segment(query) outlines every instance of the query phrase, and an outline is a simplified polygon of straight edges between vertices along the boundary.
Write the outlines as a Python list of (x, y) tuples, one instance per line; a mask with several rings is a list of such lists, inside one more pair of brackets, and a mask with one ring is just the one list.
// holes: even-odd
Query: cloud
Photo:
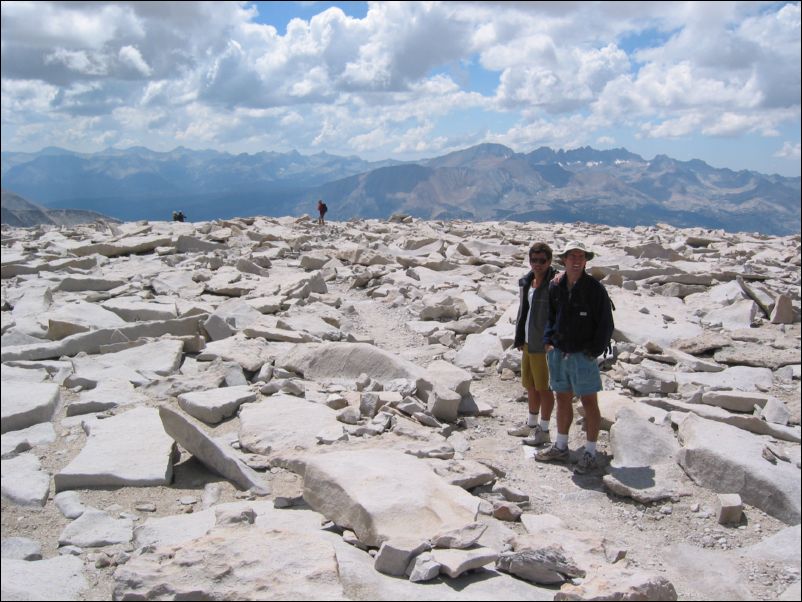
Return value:
[(794, 159), (798, 161), (802, 156), (802, 148), (799, 142), (793, 143), (786, 141), (781, 149), (774, 154), (775, 157), (778, 157)]
[(727, 112), (720, 115), (714, 122), (707, 125), (702, 128), (702, 133), (713, 136), (735, 137), (747, 133), (756, 131), (761, 132), (765, 135), (776, 135), (776, 131), (773, 127), (770, 116), (763, 114), (749, 115)]
[[(706, 137), (735, 139), (746, 134), (793, 137), (789, 132), (800, 127), (800, 3), (582, 3), (456, 2), (372, 2), (363, 18), (353, 18), (333, 6), (307, 20), (293, 19), (283, 33), (257, 20), (257, 6), (239, 2), (3, 3), (2, 99), (3, 145), (42, 146), (49, 144), (47, 129), (36, 124), (56, 124), (86, 151), (99, 142), (139, 140), (156, 148), (179, 144), (252, 151), (273, 148), (367, 154), (400, 153), (408, 158), (473, 141), (498, 141), (523, 151), (540, 145), (577, 146), (605, 139)], [(480, 92), (467, 86), (476, 81), (494, 82)]]
[(145, 77), (152, 75), (153, 71), (147, 63), (146, 63), (138, 49), (132, 46), (123, 46), (119, 52), (119, 58), (121, 62), (130, 66), (141, 75)]
[(90, 76), (101, 76), (108, 74), (108, 61), (106, 56), (98, 53), (88, 52), (83, 50), (77, 51), (72, 51), (62, 48), (58, 48), (54, 51), (44, 56), (44, 65), (61, 64), (69, 70), (78, 74)]
[(705, 120), (705, 116), (698, 112), (692, 111), (673, 119), (667, 119), (658, 124), (648, 123), (641, 124), (640, 133), (644, 136), (650, 138), (675, 138), (689, 135), (695, 132)]
[(550, 113), (561, 113), (576, 110), (589, 104), (595, 100), (609, 81), (629, 72), (629, 61), (625, 53), (612, 44), (603, 48), (590, 50), (572, 49), (558, 52), (552, 48), (548, 53), (548, 59), (540, 63), (534, 55), (524, 64), (507, 68), (503, 71), (497, 97), (501, 105), (510, 108), (520, 106), (539, 107)]

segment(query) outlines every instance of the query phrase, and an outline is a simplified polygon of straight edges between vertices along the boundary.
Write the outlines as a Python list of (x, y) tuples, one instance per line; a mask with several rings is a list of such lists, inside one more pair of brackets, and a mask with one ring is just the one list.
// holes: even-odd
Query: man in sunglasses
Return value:
[(528, 418), (525, 425), (508, 430), (509, 435), (524, 437), (523, 444), (539, 446), (550, 442), (549, 423), (554, 404), (554, 396), (549, 387), (549, 377), (543, 340), (545, 326), (549, 313), (549, 302), (548, 287), (556, 272), (551, 266), (553, 251), (546, 243), (534, 243), (528, 251), (530, 271), (519, 280), (520, 302), (517, 319), (514, 347), (522, 351), (521, 371), (522, 375), (522, 385), (526, 389), (528, 401)]
[(597, 467), (596, 446), (601, 420), (597, 394), (602, 388), (602, 384), (597, 358), (605, 353), (614, 329), (611, 302), (604, 286), (585, 271), (586, 263), (596, 255), (580, 241), (569, 241), (560, 256), (566, 270), (559, 283), (549, 286), (549, 317), (543, 340), (546, 352), (551, 388), (556, 391), (557, 411), (557, 436), (553, 445), (535, 456), (536, 462), (569, 461), (568, 436), (573, 417), (573, 397), (578, 395), (584, 409), (587, 440), (583, 453), (575, 468), (576, 473), (587, 473)]

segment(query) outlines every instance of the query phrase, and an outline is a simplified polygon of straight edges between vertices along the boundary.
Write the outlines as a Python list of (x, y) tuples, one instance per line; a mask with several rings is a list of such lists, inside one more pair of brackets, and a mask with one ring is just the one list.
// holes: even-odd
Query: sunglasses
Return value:
[(529, 261), (531, 263), (539, 265), (546, 264), (550, 261), (548, 258), (538, 258), (530, 257)]

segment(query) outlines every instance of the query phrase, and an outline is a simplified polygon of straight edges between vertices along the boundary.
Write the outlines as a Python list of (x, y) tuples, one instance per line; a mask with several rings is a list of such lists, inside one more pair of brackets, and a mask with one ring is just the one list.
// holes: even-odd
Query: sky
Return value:
[(139, 146), (167, 152), (179, 146), (243, 154), (267, 151), (355, 155), (368, 160), (418, 160), (487, 142), (503, 144), (520, 153), (546, 146), (556, 149), (623, 147), (649, 160), (661, 153), (680, 160), (700, 159), (715, 167), (800, 176), (801, 27), (799, 2), (49, 2), (2, 1), (2, 151), (34, 152), (51, 145), (82, 152)]

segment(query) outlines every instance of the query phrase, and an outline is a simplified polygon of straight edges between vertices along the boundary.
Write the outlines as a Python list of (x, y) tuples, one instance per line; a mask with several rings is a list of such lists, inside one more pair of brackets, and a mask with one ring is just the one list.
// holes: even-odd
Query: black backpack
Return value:
[(322, 214), (326, 214), (328, 209), (326, 203), (322, 203), (321, 208), (321, 212)]

